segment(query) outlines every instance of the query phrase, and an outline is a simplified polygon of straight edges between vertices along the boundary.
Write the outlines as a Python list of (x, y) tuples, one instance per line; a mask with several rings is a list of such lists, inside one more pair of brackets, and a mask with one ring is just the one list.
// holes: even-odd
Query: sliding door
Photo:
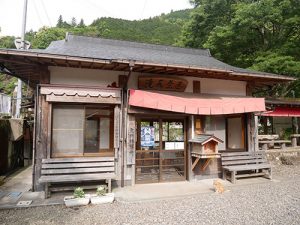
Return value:
[(234, 117), (228, 117), (227, 120), (227, 146), (228, 150), (245, 150), (245, 120), (244, 116), (238, 116)]
[(137, 121), (138, 132), (136, 156), (136, 183), (170, 182), (171, 181), (181, 181), (186, 179), (185, 170), (185, 131), (184, 120), (149, 119), (142, 119)]

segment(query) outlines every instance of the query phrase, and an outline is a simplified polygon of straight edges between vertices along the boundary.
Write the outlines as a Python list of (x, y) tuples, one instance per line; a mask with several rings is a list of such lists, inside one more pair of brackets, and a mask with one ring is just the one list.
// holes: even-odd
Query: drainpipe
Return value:
[(122, 102), (121, 106), (122, 118), (122, 135), (121, 139), (122, 143), (121, 148), (121, 159), (122, 157), (121, 164), (121, 187), (124, 187), (125, 175), (125, 169), (126, 165), (125, 158), (125, 146), (127, 142), (127, 123), (128, 103), (128, 81), (130, 77), (133, 70), (134, 64), (134, 62), (130, 62), (129, 65), (129, 72), (127, 76), (126, 82), (123, 88), (122, 93)]

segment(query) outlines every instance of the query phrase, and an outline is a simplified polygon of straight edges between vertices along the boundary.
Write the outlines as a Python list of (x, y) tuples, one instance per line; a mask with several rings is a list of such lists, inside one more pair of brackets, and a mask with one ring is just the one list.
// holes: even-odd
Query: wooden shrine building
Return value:
[[(35, 89), (35, 124), (33, 189), (38, 191), (53, 187), (60, 182), (73, 182), (105, 180), (119, 186), (153, 182), (169, 182), (191, 180), (192, 166), (195, 160), (190, 150), (188, 140), (195, 140), (206, 134), (212, 135), (206, 146), (221, 152), (232, 151), (257, 151), (257, 121), (254, 113), (265, 111), (265, 98), (252, 98), (252, 91), (263, 86), (293, 81), (295, 78), (234, 67), (213, 58), (208, 50), (184, 48), (69, 35), (63, 40), (52, 42), (47, 49), (41, 50), (34, 49), (28, 50), (0, 49), (0, 67), (2, 72), (18, 77)], [(203, 169), (199, 171), (198, 178), (217, 177), (221, 174), (219, 161), (217, 157)]]

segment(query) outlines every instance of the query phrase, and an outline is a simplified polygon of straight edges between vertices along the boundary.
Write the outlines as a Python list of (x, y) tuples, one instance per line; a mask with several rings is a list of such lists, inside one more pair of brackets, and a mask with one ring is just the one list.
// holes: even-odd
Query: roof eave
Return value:
[(227, 74), (229, 76), (239, 78), (246, 77), (255, 79), (256, 78), (260, 78), (280, 83), (281, 82), (288, 82), (295, 81), (298, 79), (282, 75), (263, 74), (249, 73), (240, 73), (230, 70), (215, 68), (211, 68), (201, 67), (189, 65), (167, 64), (163, 64), (143, 61), (134, 60), (126, 59), (105, 59), (85, 57), (64, 55), (60, 54), (55, 54), (43, 52), (28, 51), (24, 50), (10, 49), (0, 49), (0, 55), (6, 55), (17, 56), (30, 57), (43, 58), (54, 59), (67, 60), (81, 62), (86, 62), (104, 64), (118, 63), (131, 65), (133, 61), (134, 61), (134, 65), (139, 66), (148, 66), (168, 68), (178, 69), (182, 69), (186, 70), (191, 73), (199, 71), (203, 71), (221, 73)]

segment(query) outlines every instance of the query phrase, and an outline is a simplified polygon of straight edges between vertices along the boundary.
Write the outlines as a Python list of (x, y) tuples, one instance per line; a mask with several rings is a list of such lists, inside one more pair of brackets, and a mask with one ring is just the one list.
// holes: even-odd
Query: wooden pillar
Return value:
[(263, 123), (264, 133), (266, 136), (268, 133), (268, 125), (267, 127), (268, 123), (268, 117), (264, 116), (262, 118)]
[(275, 133), (274, 128), (274, 117), (268, 117), (270, 118), (271, 126), (271, 134), (274, 134)]
[[(293, 117), (292, 120), (293, 135), (294, 134), (298, 134), (299, 132), (298, 122), (298, 118), (297, 117)], [(292, 137), (292, 147), (297, 147), (297, 137)]]
[(247, 126), (247, 139), (248, 149), (246, 150), (251, 151), (253, 151), (253, 140), (252, 135), (253, 131), (252, 133), (253, 128), (252, 123), (252, 118), (253, 118), (251, 114), (249, 112), (246, 116), (247, 120), (246, 118)]
[[(190, 145), (191, 144), (187, 143), (187, 165), (186, 163), (187, 179), (190, 181), (192, 181), (193, 177), (192, 165), (192, 161)], [(189, 140), (193, 138), (194, 136), (194, 120), (194, 116), (189, 116), (188, 119), (188, 133), (187, 140)]]
[(121, 125), (121, 113), (120, 106), (118, 105), (116, 105), (114, 109), (114, 142), (115, 160), (115, 166), (116, 176), (117, 176), (116, 180), (118, 180), (118, 184), (121, 180), (121, 158), (120, 145), (121, 145), (120, 141), (121, 135), (120, 137)]
[(135, 148), (136, 138), (136, 133), (135, 116), (131, 115), (128, 114), (127, 127), (127, 143), (125, 151), (127, 156), (127, 165), (126, 178), (130, 178), (131, 180), (131, 185), (134, 185), (135, 183), (135, 152), (136, 146)]
[(254, 134), (253, 138), (254, 142), (254, 150), (255, 152), (259, 150), (258, 137), (258, 116), (256, 115), (254, 115)]
[[(35, 146), (34, 163), (33, 185), (35, 191), (44, 191), (44, 185), (39, 183), (38, 181), (41, 175), (42, 159), (47, 158), (47, 151), (48, 147), (49, 137), (48, 131), (49, 127), (48, 125), (49, 119), (49, 108), (50, 110), (49, 104), (46, 100), (46, 97), (38, 94), (37, 98), (39, 102), (36, 104), (37, 108), (36, 112), (37, 112), (36, 118), (34, 126), (36, 126), (35, 141)], [(40, 84), (50, 84), (50, 75), (48, 69), (43, 69), (40, 73)], [(39, 93), (39, 89), (38, 92)]]

